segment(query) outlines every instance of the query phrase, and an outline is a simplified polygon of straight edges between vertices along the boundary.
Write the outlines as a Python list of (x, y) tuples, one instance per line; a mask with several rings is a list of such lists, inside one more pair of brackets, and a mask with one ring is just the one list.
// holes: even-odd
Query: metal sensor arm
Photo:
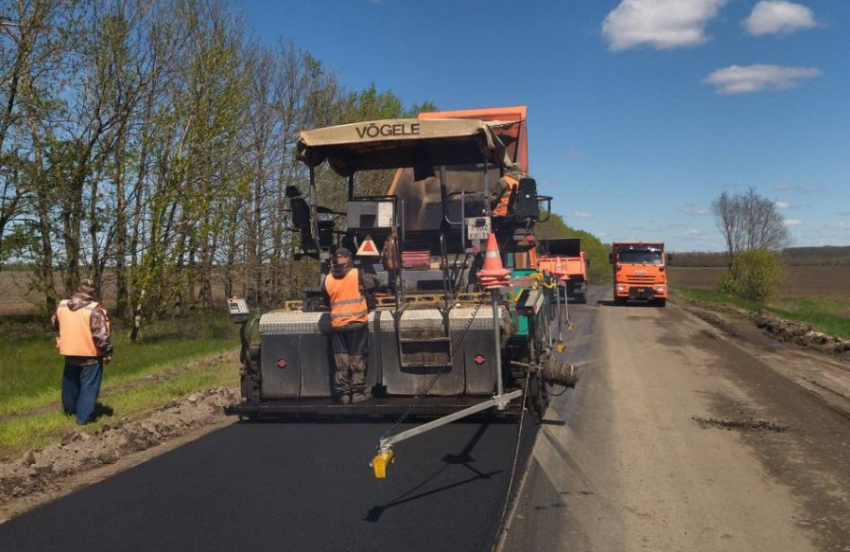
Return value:
[(524, 390), (516, 390), (506, 394), (495, 396), (488, 400), (478, 404), (418, 426), (409, 430), (381, 439), (379, 443), (378, 453), (370, 464), (374, 471), (376, 478), (381, 479), (385, 478), (387, 465), (394, 462), (393, 445), (403, 441), (493, 407), (502, 409), (511, 401), (522, 396)]

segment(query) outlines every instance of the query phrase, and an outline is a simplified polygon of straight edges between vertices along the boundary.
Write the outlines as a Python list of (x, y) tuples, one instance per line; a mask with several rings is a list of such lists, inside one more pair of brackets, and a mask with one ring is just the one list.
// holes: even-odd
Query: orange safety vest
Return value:
[(502, 217), (507, 216), (510, 197), (514, 190), (518, 188), (519, 181), (515, 178), (509, 175), (504, 177), (504, 179), (509, 186), (504, 191), (497, 205), (492, 214), (496, 217)]
[(325, 278), (325, 288), (330, 299), (331, 325), (335, 328), (343, 327), (353, 323), (362, 322), (368, 322), (368, 307), (365, 299), (360, 292), (358, 269), (351, 268), (343, 278), (337, 278), (330, 274)]
[[(58, 306), (56, 312), (59, 328), (59, 336), (56, 341), (61, 354), (65, 356), (94, 357), (102, 356), (95, 346), (91, 330), (91, 318), (93, 310), (101, 306), (94, 301), (75, 311), (70, 310), (68, 306), (68, 300), (62, 300)], [(107, 320), (107, 328), (110, 326)]]

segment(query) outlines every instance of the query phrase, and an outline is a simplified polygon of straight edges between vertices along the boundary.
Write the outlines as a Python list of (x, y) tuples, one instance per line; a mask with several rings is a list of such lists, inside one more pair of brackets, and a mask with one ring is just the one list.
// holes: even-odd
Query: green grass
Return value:
[[(83, 431), (93, 433), (103, 428), (104, 424), (114, 424), (117, 418), (134, 418), (156, 407), (200, 389), (206, 389), (233, 385), (238, 379), (238, 366), (232, 363), (223, 363), (219, 362), (203, 366), (191, 371), (174, 375), (166, 379), (153, 381), (137, 387), (119, 390), (99, 400), (102, 405), (112, 410), (113, 414), (101, 416), (94, 423), (84, 426)], [(16, 417), (0, 419), (0, 458), (8, 458), (20, 455), (27, 450), (40, 448), (56, 440), (66, 433), (80, 429), (73, 418), (67, 417), (56, 409), (32, 416)]]
[(697, 302), (716, 304), (731, 304), (750, 311), (757, 311), (761, 310), (761, 306), (757, 303), (744, 300), (737, 297), (712, 290), (683, 288), (677, 288), (674, 293), (682, 294), (689, 300)]
[[(183, 364), (197, 358), (232, 350), (238, 347), (238, 328), (223, 317), (209, 316), (157, 322), (145, 327), (143, 336), (135, 343), (130, 342), (128, 329), (116, 325), (113, 340), (115, 350), (112, 361), (104, 370), (103, 390), (109, 389), (131, 380)], [(54, 334), (35, 324), (7, 321), (0, 323), (0, 415), (18, 413), (49, 405), (58, 401), (61, 393), (62, 358), (55, 347)]]
[(836, 336), (846, 339), (850, 339), (850, 297), (813, 297), (797, 296), (779, 297), (764, 305), (748, 301), (726, 294), (711, 290), (697, 289), (681, 289), (677, 291), (692, 301), (717, 304), (731, 304), (753, 312), (766, 311), (788, 320), (800, 322), (808, 324), (827, 334)]

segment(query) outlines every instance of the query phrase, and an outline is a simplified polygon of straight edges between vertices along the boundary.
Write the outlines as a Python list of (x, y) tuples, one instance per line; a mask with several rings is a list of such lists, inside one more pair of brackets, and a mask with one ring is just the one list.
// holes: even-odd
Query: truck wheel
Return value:
[(614, 304), (617, 306), (624, 306), (627, 302), (626, 298), (619, 297), (615, 297), (614, 300)]
[(587, 304), (587, 300), (586, 293), (581, 293), (583, 294), (579, 294), (577, 298), (577, 302), (583, 304)]
[(665, 307), (666, 305), (666, 298), (656, 299), (656, 304), (660, 307)]

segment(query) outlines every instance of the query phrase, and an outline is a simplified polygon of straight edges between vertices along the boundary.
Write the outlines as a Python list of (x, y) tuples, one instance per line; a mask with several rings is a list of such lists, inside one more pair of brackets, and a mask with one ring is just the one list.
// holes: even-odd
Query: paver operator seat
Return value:
[[(318, 220), (319, 240), (314, 240), (311, 235), (311, 221), (310, 206), (297, 186), (291, 185), (286, 187), (285, 193), (290, 202), (292, 229), (300, 233), (301, 239), (301, 248), (306, 255), (318, 256), (319, 251), (323, 248), (330, 248), (333, 243), (333, 234), (341, 232), (335, 232), (335, 222), (332, 218)], [(342, 215), (327, 207), (317, 206), (317, 213), (320, 214), (337, 216)]]

